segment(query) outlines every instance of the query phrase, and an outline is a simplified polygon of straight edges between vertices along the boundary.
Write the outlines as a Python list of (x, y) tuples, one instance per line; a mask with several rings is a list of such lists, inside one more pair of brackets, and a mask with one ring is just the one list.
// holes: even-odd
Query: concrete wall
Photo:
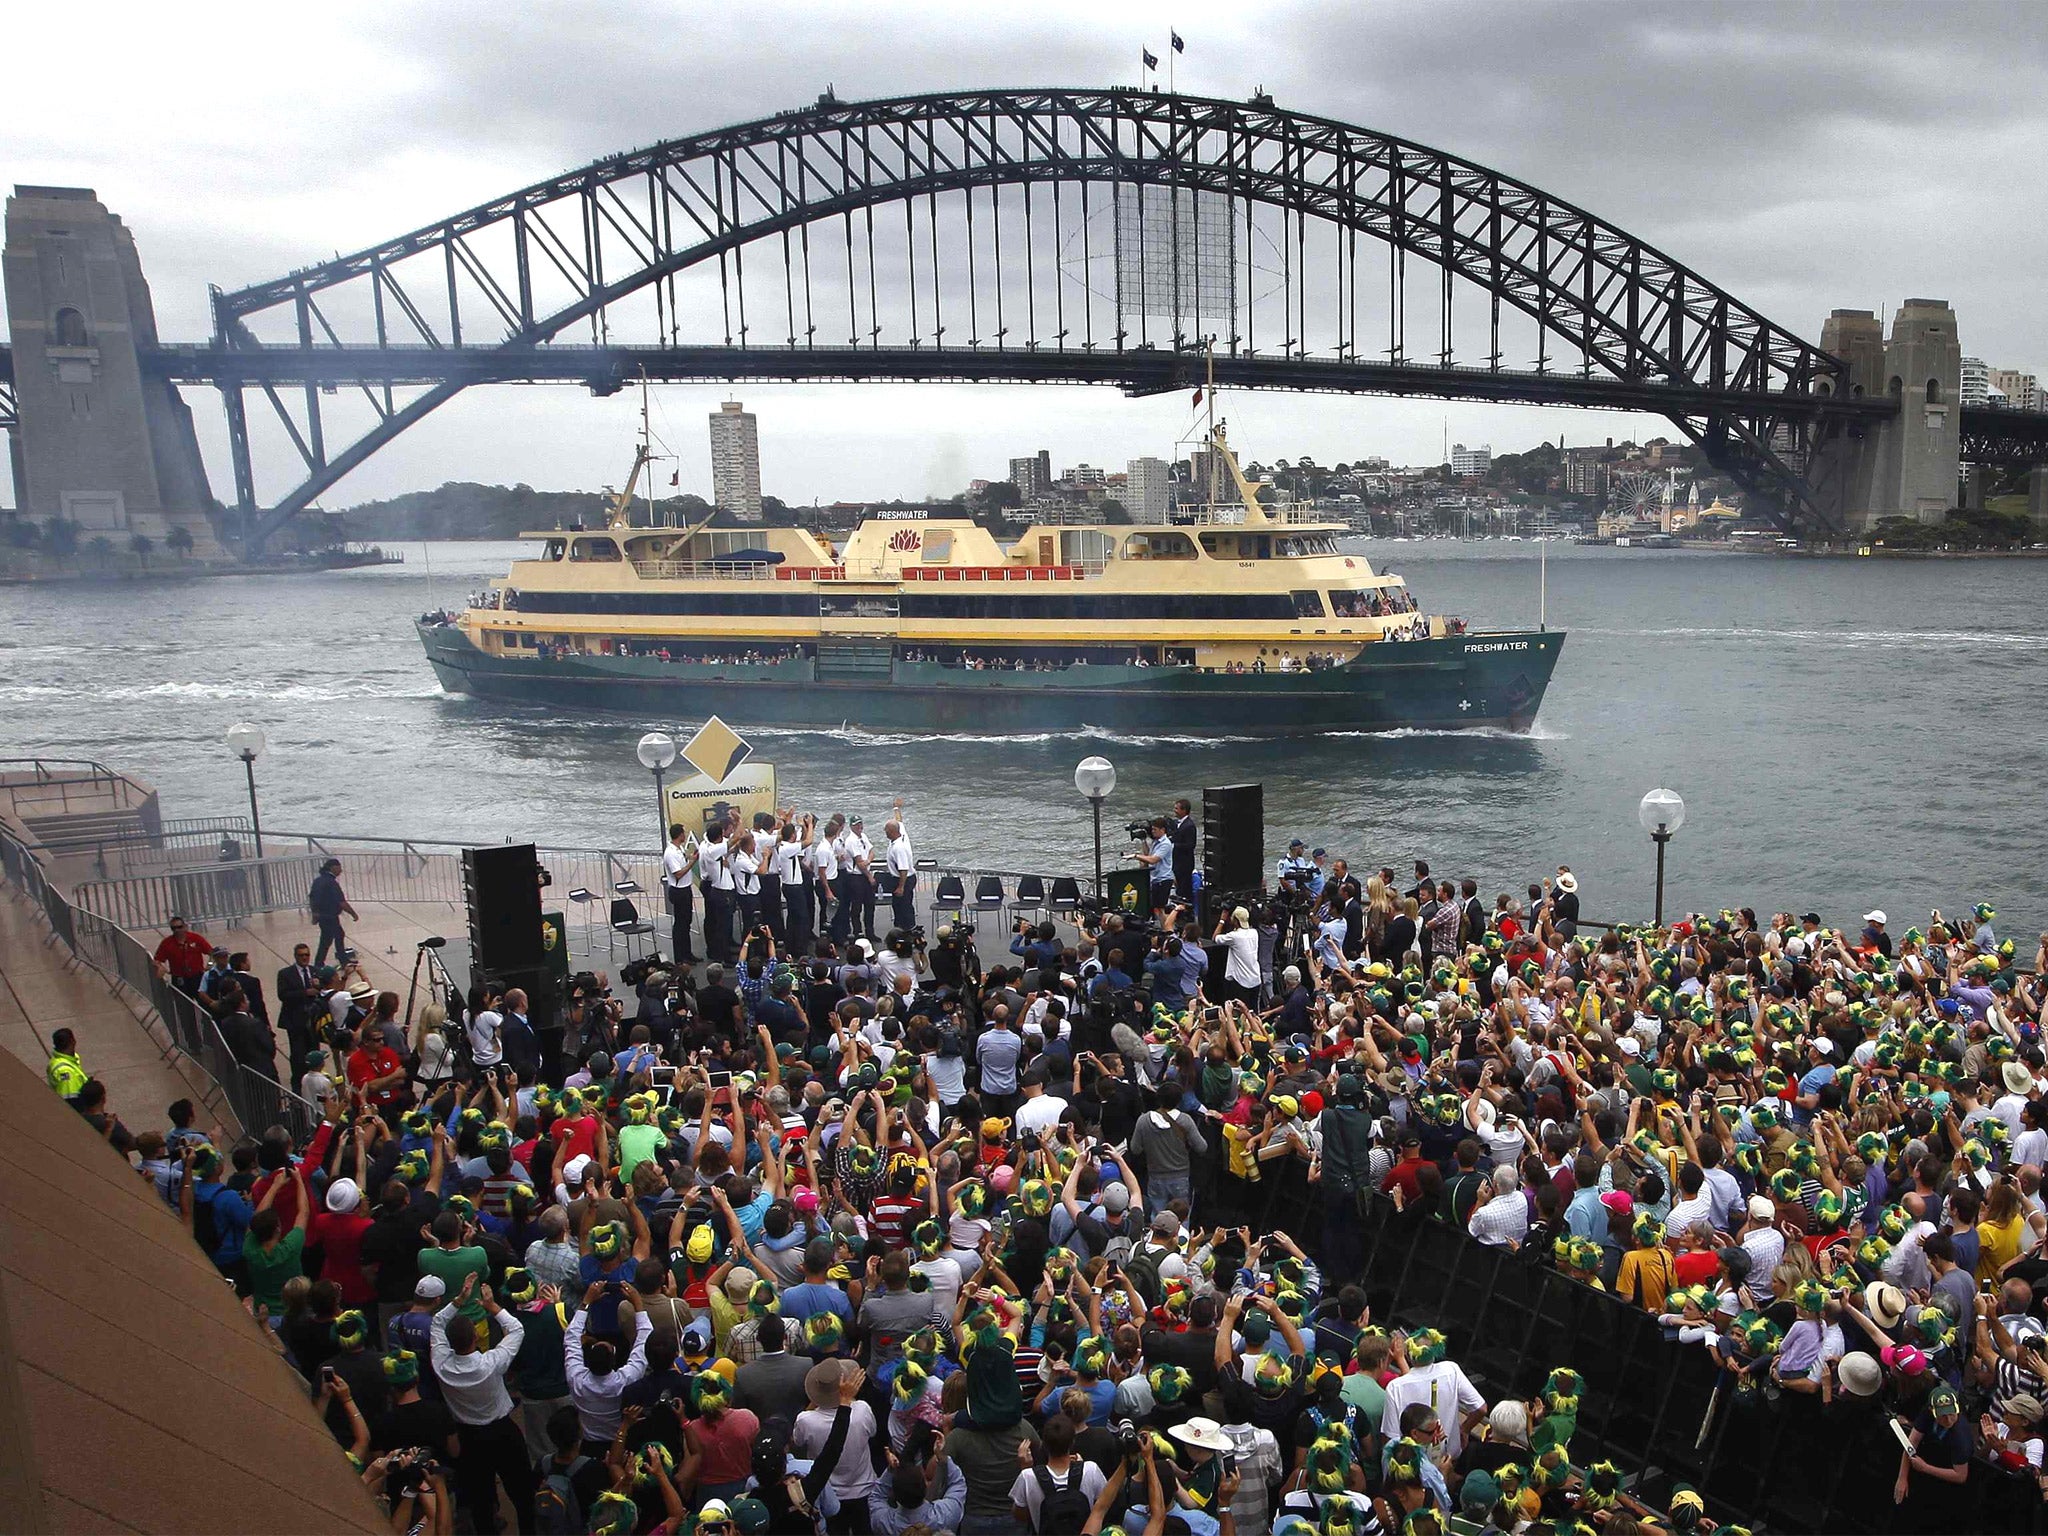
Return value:
[(0, 251), (19, 405), (20, 510), (39, 520), (65, 516), (81, 524), (84, 537), (102, 534), (120, 544), (137, 532), (161, 542), (173, 526), (187, 527), (200, 554), (218, 553), (209, 515), (213, 507), (189, 412), (172, 385), (143, 377), (138, 352), (158, 343), (153, 308), (132, 234), (87, 188), (17, 187), (5, 206), (5, 249)]

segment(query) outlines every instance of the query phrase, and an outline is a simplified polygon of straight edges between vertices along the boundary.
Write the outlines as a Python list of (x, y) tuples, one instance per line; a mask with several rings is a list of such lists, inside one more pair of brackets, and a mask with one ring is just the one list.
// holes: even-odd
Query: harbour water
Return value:
[[(918, 737), (861, 731), (858, 722), (749, 733), (795, 803), (876, 813), (904, 797), (920, 852), (958, 866), (1080, 871), (1090, 859), (1087, 809), (1070, 784), (1075, 760), (1096, 751), (1116, 762), (1120, 785), (1105, 811), (1106, 847), (1121, 850), (1121, 824), (1210, 784), (1264, 781), (1269, 855), (1296, 835), (1375, 866), (1426, 857), (1439, 872), (1480, 874), (1487, 897), (1565, 862), (1579, 872), (1589, 917), (1647, 916), (1654, 855), (1634, 816), (1641, 793), (1662, 782), (1686, 797), (1688, 820), (1669, 850), (1667, 907), (1708, 909), (1747, 902), (1818, 911), (1845, 926), (1874, 904), (1904, 926), (1990, 898), (2026, 954), (2048, 923), (2048, 836), (2037, 819), (2048, 723), (2036, 700), (2048, 655), (2041, 566), (2033, 561), (1823, 561), (1549, 546), (1547, 622), (1571, 633), (1532, 736), (1407, 733), (1282, 742), (1091, 732), (1011, 736), (992, 718), (985, 734)], [(520, 545), (467, 543), (403, 546), (406, 565), (319, 575), (0, 589), (0, 756), (93, 756), (155, 780), (173, 817), (241, 810), (244, 780), (220, 736), (237, 719), (263, 724), (272, 747), (258, 769), (266, 825), (280, 829), (618, 847), (652, 840), (652, 788), (631, 749), (641, 731), (696, 723), (514, 708), (441, 694), (420, 652), (411, 621), (500, 575)], [(1425, 607), (1496, 629), (1538, 621), (1538, 545), (1353, 542), (1407, 578)], [(743, 696), (724, 714), (744, 726)]]

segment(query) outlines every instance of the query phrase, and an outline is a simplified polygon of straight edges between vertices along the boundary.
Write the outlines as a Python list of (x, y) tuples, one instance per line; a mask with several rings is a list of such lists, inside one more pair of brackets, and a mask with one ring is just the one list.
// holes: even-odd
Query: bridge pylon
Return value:
[(1867, 398), (1888, 398), (1897, 404), (1895, 415), (1841, 432), (1819, 448), (1810, 479), (1824, 490), (1845, 528), (1860, 532), (1891, 516), (1938, 524), (1958, 503), (1962, 440), (1961, 357), (1955, 314), (1946, 300), (1909, 299), (1896, 311), (1888, 338), (1877, 315), (1867, 310), (1835, 310), (1822, 328), (1821, 347), (1848, 365), (1840, 387)]

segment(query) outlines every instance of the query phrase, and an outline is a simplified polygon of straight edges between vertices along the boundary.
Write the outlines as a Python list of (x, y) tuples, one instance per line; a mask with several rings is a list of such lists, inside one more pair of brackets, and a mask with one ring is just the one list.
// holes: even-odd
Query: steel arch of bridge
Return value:
[[(1667, 415), (1781, 519), (1834, 522), (1803, 476), (1818, 440), (1886, 407), (1842, 394), (1843, 364), (1639, 239), (1524, 182), (1422, 145), (1273, 106), (1123, 90), (1013, 90), (818, 105), (608, 158), (383, 243), (254, 287), (214, 294), (213, 372), (226, 396), (238, 503), (256, 507), (243, 388), (265, 393), (306, 465), (306, 479), (250, 525), (258, 543), (375, 451), (475, 381), (557, 377), (544, 358), (560, 335), (588, 325), (593, 348), (609, 348), (611, 309), (650, 289), (666, 352), (680, 352), (677, 277), (716, 262), (730, 376), (768, 374), (775, 351), (791, 360), (783, 376), (1037, 378), (1065, 376), (1047, 354), (1081, 354), (1067, 374), (1160, 388), (1159, 351), (1120, 324), (1097, 336), (1092, 306), (1080, 340), (1062, 309), (1041, 337), (1035, 303), (1021, 347), (999, 317), (993, 343), (948, 344), (937, 260), (942, 194), (949, 225), (964, 209), (971, 248), (978, 191), (1051, 186), (1056, 225), (1062, 191), (1083, 201), (1151, 184), (1217, 195), (1248, 225), (1253, 204), (1281, 211), (1283, 262), (1314, 218), (1352, 242), (1351, 333), (1345, 340), (1340, 269), (1334, 357), (1308, 353), (1308, 257), (1280, 338), (1258, 336), (1251, 304), (1216, 341), (1238, 383), (1299, 388), (1305, 363), (1328, 362), (1316, 387), (1437, 394), (1404, 353), (1407, 256), (1439, 269), (1444, 303), (1440, 365), (1449, 370), (1452, 279), (1464, 279), (1489, 295), (1492, 347), (1485, 372), (1499, 373), (1502, 306), (1537, 322), (1539, 385), (1507, 397), (1580, 401), (1585, 380), (1602, 380), (1615, 403)], [(876, 356), (813, 367), (820, 327), (812, 302), (813, 229), (844, 234), (850, 348)], [(1356, 244), (1359, 235), (1387, 246), (1402, 272), (1386, 366), (1358, 352)], [(910, 348), (884, 347), (876, 292), (906, 277), (875, 270), (875, 210), (901, 204), (909, 256)], [(332, 454), (325, 441), (319, 388), (366, 346), (387, 363), (355, 371), (378, 417), (370, 430)], [(747, 312), (747, 248), (780, 239), (784, 312), (765, 321)], [(916, 217), (921, 200), (930, 226), (930, 337), (923, 330)], [(868, 242), (866, 340), (854, 256), (857, 214)], [(1002, 206), (992, 191), (997, 298), (1002, 303)], [(391, 395), (393, 376), (433, 381), (406, 404)], [(1553, 340), (1576, 355), (1563, 373), (1551, 370), (1544, 350)], [(1027, 189), (1023, 246), (1011, 264), (1034, 262)], [(780, 349), (752, 342), (760, 330), (783, 332)], [(297, 418), (279, 381), (305, 391)], [(972, 359), (949, 374), (943, 355)], [(1160, 338), (1178, 352), (1192, 337)], [(295, 339), (260, 341), (265, 328)]]

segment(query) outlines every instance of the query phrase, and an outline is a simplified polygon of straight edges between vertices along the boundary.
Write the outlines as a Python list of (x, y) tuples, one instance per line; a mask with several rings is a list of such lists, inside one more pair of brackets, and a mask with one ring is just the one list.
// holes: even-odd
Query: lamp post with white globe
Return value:
[(668, 819), (665, 798), (664, 772), (677, 758), (677, 745), (673, 737), (666, 733), (656, 731), (644, 735), (636, 744), (636, 754), (642, 765), (650, 770), (654, 777), (657, 798), (658, 846), (666, 845), (668, 838)]
[(1074, 781), (1077, 790), (1089, 800), (1093, 816), (1095, 887), (1098, 911), (1104, 898), (1102, 855), (1101, 820), (1103, 802), (1115, 788), (1116, 772), (1113, 765), (1102, 756), (1091, 756), (1082, 760), (1075, 770)]
[(1685, 818), (1685, 805), (1679, 794), (1660, 786), (1645, 794), (1639, 805), (1639, 820), (1656, 845), (1657, 861), (1654, 923), (1661, 927), (1664, 886), (1665, 846), (1682, 826)]
[(264, 856), (254, 770), (255, 761), (266, 749), (267, 742), (265, 733), (259, 725), (242, 721), (230, 727), (225, 736), (225, 745), (242, 759), (246, 770), (252, 828), (257, 859)]

